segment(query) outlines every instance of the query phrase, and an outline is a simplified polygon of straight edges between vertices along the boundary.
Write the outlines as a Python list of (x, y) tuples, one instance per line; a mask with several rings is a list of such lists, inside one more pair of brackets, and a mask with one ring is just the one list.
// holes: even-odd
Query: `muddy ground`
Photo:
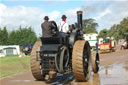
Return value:
[(93, 74), (93, 71), (90, 79), (88, 82), (79, 82), (75, 81), (73, 74), (65, 75), (60, 75), (55, 79), (57, 80), (49, 84), (45, 82), (41, 81), (36, 81), (33, 77), (31, 73), (32, 72), (28, 72), (17, 75), (10, 76), (6, 78), (0, 80), (0, 85), (50, 85), (52, 84), (59, 85), (57, 84), (61, 85), (65, 84), (70, 85), (128, 85), (128, 49), (126, 50), (120, 50), (118, 46), (116, 52), (113, 52), (104, 54), (100, 54), (100, 68), (99, 73), (95, 74)]

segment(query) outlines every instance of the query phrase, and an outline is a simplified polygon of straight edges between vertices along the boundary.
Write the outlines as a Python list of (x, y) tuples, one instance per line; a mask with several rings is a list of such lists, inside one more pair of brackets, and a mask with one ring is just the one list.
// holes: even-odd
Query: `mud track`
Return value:
[(43, 81), (36, 81), (33, 77), (30, 71), (28, 72), (17, 75), (10, 76), (6, 78), (0, 80), (0, 85), (53, 85), (51, 84), (58, 85), (128, 85), (128, 49), (126, 50), (121, 50), (120, 51), (119, 46), (116, 51), (117, 52), (108, 53), (104, 54), (100, 54), (100, 69), (98, 74), (93, 74), (93, 71), (90, 79), (88, 82), (79, 82), (75, 81), (73, 74), (61, 75), (61, 74), (57, 76), (55, 80), (53, 82), (47, 83)]

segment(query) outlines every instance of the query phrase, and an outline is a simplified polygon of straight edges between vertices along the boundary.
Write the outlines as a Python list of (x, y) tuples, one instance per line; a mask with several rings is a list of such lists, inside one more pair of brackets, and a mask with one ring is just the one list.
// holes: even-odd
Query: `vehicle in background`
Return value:
[(96, 46), (98, 34), (94, 33), (90, 33), (92, 34), (85, 34), (83, 35), (84, 39), (88, 41), (93, 51), (94, 50), (96, 49)]
[(20, 46), (18, 45), (7, 45), (5, 46), (1, 45), (0, 48), (0, 57), (11, 56), (15, 56), (20, 55)]
[(31, 43), (29, 44), (25, 44), (23, 45), (23, 49), (22, 50), (25, 55), (29, 55), (31, 52), (32, 48), (34, 44), (35, 43)]
[(103, 52), (112, 52), (110, 51), (114, 52), (115, 51), (115, 47), (116, 45), (115, 40), (111, 37), (106, 37), (106, 32), (104, 32), (104, 37), (103, 42), (100, 42), (99, 46), (101, 54)]

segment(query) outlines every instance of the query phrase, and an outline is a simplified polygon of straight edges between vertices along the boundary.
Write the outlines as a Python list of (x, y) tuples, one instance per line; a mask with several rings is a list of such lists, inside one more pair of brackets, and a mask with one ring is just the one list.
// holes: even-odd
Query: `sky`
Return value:
[(2, 27), (6, 26), (8, 31), (16, 30), (20, 27), (18, 26), (27, 27), (31, 26), (38, 36), (40, 36), (42, 35), (41, 26), (40, 26), (43, 21), (44, 16), (49, 16), (50, 20), (52, 20), (56, 21), (57, 24), (59, 24), (61, 20), (61, 17), (64, 13), (67, 17), (67, 22), (70, 24), (76, 23), (77, 19), (76, 11), (80, 11), (79, 10), (83, 11), (83, 19), (94, 18), (99, 25), (97, 29), (99, 33), (99, 31), (105, 28), (108, 29), (114, 24), (119, 24), (122, 19), (123, 21), (123, 18), (128, 17), (128, 0), (0, 0), (0, 27)]

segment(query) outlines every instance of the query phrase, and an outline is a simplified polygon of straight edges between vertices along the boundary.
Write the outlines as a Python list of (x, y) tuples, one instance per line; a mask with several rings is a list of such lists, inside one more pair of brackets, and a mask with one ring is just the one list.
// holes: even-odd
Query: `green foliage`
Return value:
[(122, 38), (125, 38), (125, 34), (123, 33), (128, 32), (128, 17), (126, 18), (124, 18), (120, 23), (119, 28), (119, 32), (120, 30), (119, 34), (122, 35)]
[[(0, 27), (0, 38), (2, 37), (2, 29)], [(2, 42), (2, 39), (0, 39), (0, 44), (1, 46)]]
[(106, 38), (108, 35), (109, 31), (106, 29), (102, 29), (104, 30), (101, 30), (98, 37), (103, 38), (104, 38), (104, 32), (106, 32)]
[(115, 23), (110, 29), (109, 32), (109, 36), (113, 36), (116, 40), (118, 40), (122, 38), (125, 38), (125, 33), (128, 32), (128, 17), (126, 18), (125, 18), (120, 22), (121, 23), (116, 25)]
[(88, 34), (89, 33), (97, 33), (97, 30), (96, 30), (98, 26), (98, 22), (97, 24), (94, 19), (90, 18), (88, 19), (84, 19), (83, 22), (83, 29), (84, 27), (83, 32)]
[(6, 27), (2, 28), (4, 29), (0, 28), (0, 46), (1, 44), (4, 45), (2, 44), (7, 45), (8, 43), (8, 33)]
[(128, 32), (128, 17), (126, 18), (125, 18), (119, 23), (121, 24), (114, 24), (109, 30), (105, 29), (101, 30), (99, 34), (99, 37), (104, 38), (104, 36), (103, 32), (106, 31), (107, 33), (107, 35), (105, 36), (110, 37), (115, 37), (113, 38), (117, 40), (121, 39), (125, 39), (126, 37), (125, 33)]
[(20, 26), (18, 30), (14, 30), (8, 34), (7, 29), (6, 31), (6, 27), (4, 27), (4, 28), (1, 32), (1, 28), (0, 31), (0, 38), (1, 36), (0, 40), (0, 44), (3, 45), (21, 45), (25, 44), (34, 43), (37, 39), (37, 37), (35, 33), (32, 29), (31, 27), (27, 27), (23, 28)]

